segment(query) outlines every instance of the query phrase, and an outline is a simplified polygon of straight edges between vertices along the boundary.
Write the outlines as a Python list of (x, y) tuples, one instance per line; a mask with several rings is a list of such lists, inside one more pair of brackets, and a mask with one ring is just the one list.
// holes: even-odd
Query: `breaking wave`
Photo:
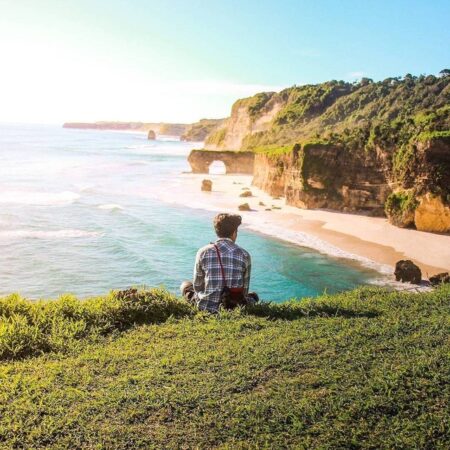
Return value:
[(34, 230), (21, 229), (17, 230), (8, 230), (0, 231), (0, 239), (58, 239), (77, 238), (96, 237), (101, 235), (100, 233), (96, 232), (82, 230), (76, 229), (67, 229), (48, 231), (38, 230)]
[(29, 205), (52, 206), (65, 206), (71, 204), (81, 197), (79, 194), (70, 191), (66, 191), (54, 193), (35, 191), (5, 191), (0, 194), (0, 204), (16, 204)]

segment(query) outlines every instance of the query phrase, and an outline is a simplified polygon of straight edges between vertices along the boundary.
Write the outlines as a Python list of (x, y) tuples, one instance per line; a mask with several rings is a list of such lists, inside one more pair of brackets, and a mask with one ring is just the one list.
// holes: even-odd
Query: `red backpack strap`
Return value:
[(227, 287), (227, 285), (224, 268), (222, 263), (221, 256), (220, 252), (216, 244), (213, 244), (215, 248), (218, 258), (221, 270), (223, 282), (224, 283), (224, 287)]

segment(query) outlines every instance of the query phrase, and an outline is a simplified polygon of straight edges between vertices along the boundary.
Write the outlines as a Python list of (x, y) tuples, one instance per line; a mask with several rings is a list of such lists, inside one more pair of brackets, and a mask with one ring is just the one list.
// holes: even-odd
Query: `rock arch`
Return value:
[(227, 151), (205, 150), (192, 150), (188, 158), (193, 173), (200, 173), (209, 174), (209, 166), (215, 161), (222, 161), (225, 165), (227, 174), (253, 174), (254, 162), (254, 153), (245, 151)]
[(209, 174), (226, 174), (227, 171), (226, 166), (224, 162), (220, 160), (215, 160), (209, 165), (208, 172), (209, 170)]

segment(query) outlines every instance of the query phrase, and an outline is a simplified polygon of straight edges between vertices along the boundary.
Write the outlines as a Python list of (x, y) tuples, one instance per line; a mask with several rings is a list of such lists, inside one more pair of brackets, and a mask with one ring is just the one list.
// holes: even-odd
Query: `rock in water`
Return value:
[(401, 260), (396, 263), (395, 270), (394, 274), (397, 281), (408, 282), (415, 284), (420, 284), (422, 276), (420, 268), (416, 265), (410, 260)]
[(447, 283), (450, 283), (450, 276), (448, 272), (444, 272), (435, 275), (429, 278), (430, 283), (435, 286), (436, 285)]
[(150, 129), (148, 132), (148, 140), (154, 140), (156, 139), (156, 135), (154, 131)]
[(202, 180), (201, 190), (204, 191), (208, 191), (208, 192), (212, 191), (212, 181), (208, 179), (203, 179), (205, 180)]
[(247, 190), (243, 192), (238, 196), (241, 197), (252, 197), (253, 195), (251, 191), (249, 190)]
[(238, 206), (239, 211), (251, 211), (251, 209), (248, 203), (245, 203)]

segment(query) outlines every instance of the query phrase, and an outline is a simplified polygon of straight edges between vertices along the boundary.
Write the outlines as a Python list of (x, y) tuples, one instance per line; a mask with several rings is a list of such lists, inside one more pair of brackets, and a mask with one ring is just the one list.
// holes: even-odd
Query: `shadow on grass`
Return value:
[(344, 308), (337, 305), (315, 304), (311, 302), (305, 301), (305, 305), (299, 302), (291, 302), (280, 304), (265, 302), (255, 305), (249, 306), (243, 310), (243, 314), (271, 319), (295, 320), (301, 318), (323, 317), (326, 318), (338, 317), (349, 318), (374, 318), (380, 315), (380, 312), (372, 310), (356, 309)]

